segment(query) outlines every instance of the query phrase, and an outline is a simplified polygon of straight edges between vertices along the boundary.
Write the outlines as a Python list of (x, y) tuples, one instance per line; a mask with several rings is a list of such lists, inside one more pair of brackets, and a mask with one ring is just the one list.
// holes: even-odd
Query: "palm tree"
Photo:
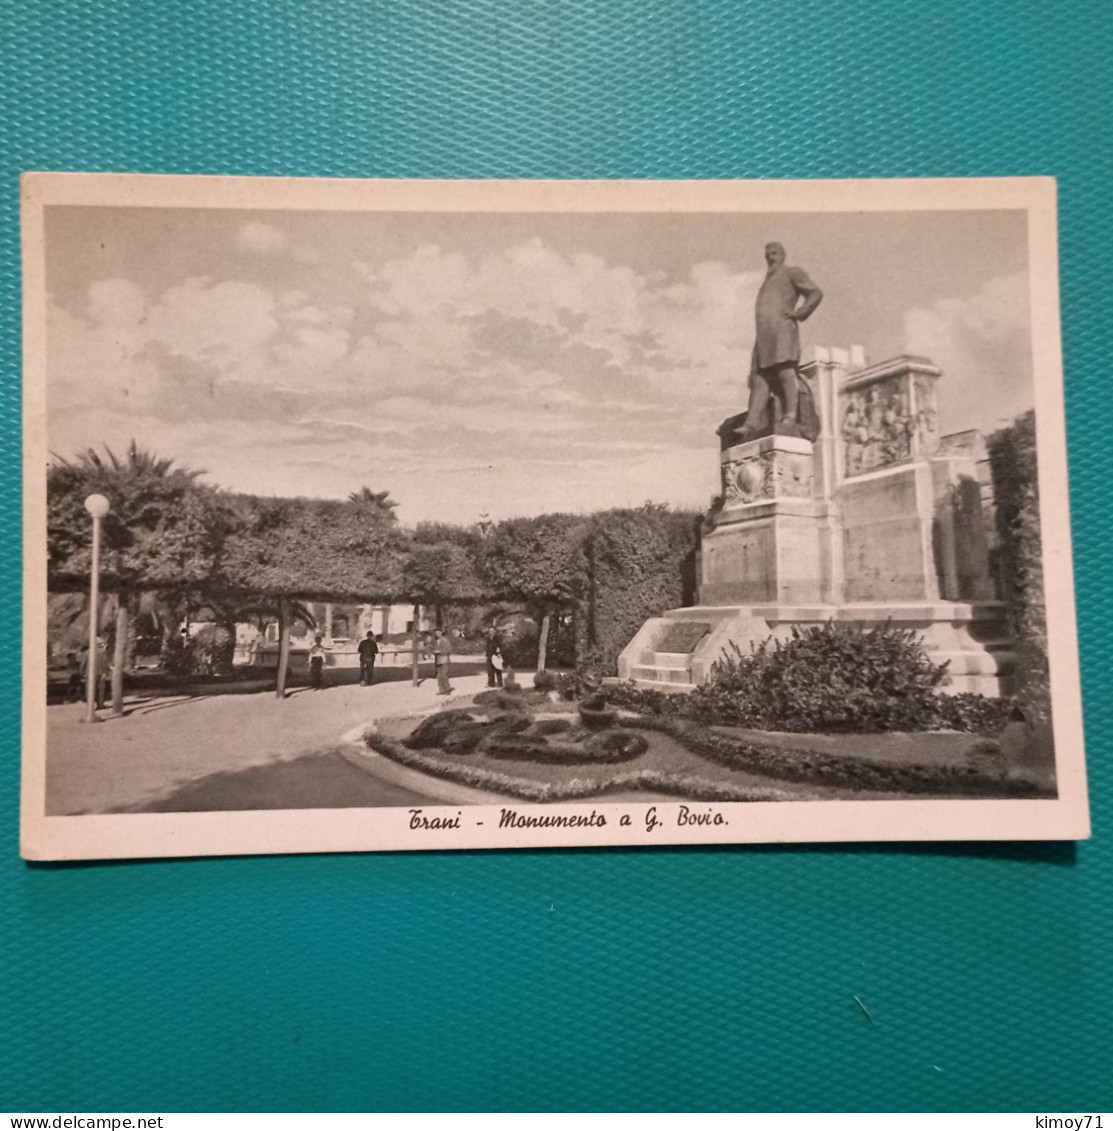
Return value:
[(95, 472), (132, 475), (146, 475), (162, 478), (180, 476), (192, 481), (202, 475), (204, 471), (185, 468), (175, 468), (173, 459), (159, 457), (147, 450), (138, 448), (137, 442), (132, 438), (124, 457), (119, 457), (105, 444), (104, 457), (94, 448), (88, 448), (78, 453), (73, 462), (54, 456), (59, 462), (68, 466), (79, 466)]
[[(119, 456), (106, 445), (103, 454), (94, 448), (86, 448), (70, 460), (55, 455), (54, 473), (70, 473), (68, 486), (79, 494), (100, 491), (108, 496), (112, 505), (105, 534), (116, 534), (116, 552), (124, 555), (145, 533), (144, 547), (148, 557), (157, 556), (169, 520), (168, 507), (204, 473), (200, 470), (175, 466), (174, 461), (140, 448), (133, 438), (123, 456)], [(121, 580), (115, 595), (116, 621), (112, 684), (114, 714), (122, 714), (123, 674), (132, 643), (130, 625), (141, 607), (153, 613), (158, 591), (151, 587), (140, 588)]]
[(393, 512), (400, 505), (391, 498), (389, 491), (372, 491), (368, 486), (362, 486), (358, 491), (354, 491), (349, 494), (349, 501), (359, 506), (379, 511), (393, 521), (396, 517)]

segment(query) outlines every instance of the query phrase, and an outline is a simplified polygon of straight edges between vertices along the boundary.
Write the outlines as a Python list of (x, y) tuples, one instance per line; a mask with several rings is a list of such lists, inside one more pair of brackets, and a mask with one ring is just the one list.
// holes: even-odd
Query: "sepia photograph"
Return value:
[(1058, 309), (1055, 184), (1048, 179), (803, 182), (362, 182), (40, 173), (24, 175), (25, 513), (23, 854), (30, 860), (327, 851), (860, 840), (1071, 839), (1089, 836), (1072, 583)]

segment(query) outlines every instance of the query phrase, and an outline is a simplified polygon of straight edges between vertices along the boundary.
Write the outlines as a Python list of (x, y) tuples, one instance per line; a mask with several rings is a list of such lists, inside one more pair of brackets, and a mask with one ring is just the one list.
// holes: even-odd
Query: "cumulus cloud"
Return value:
[(990, 278), (973, 294), (965, 298), (945, 297), (927, 307), (913, 308), (904, 314), (905, 347), (912, 353), (927, 356), (944, 370), (944, 384), (939, 391), (943, 430), (977, 427), (985, 432), (1007, 421), (1032, 405), (1032, 369), (1030, 339), (1029, 283), (1026, 271)]
[[(54, 428), (62, 445), (79, 435), (116, 438), (142, 422), (153, 446), (212, 469), (227, 485), (252, 490), (279, 490), (273, 468), (316, 469), (303, 484), (281, 489), (346, 493), (348, 474), (390, 485), (408, 475), (409, 491), (429, 470), (430, 453), (482, 478), (493, 467), (526, 483), (543, 474), (574, 485), (610, 466), (626, 467), (638, 480), (641, 467), (661, 467), (671, 448), (712, 432), (725, 399), (737, 400), (747, 371), (752, 302), (761, 277), (709, 261), (697, 264), (682, 278), (647, 275), (589, 253), (561, 254), (539, 238), (470, 257), (430, 244), (378, 264), (345, 263), (347, 289), (309, 275), (299, 289), (283, 289), (242, 278), (195, 275), (149, 295), (132, 279), (94, 280), (80, 305), (50, 312), (49, 362)], [(295, 252), (283, 230), (254, 221), (237, 232), (237, 247), (258, 256)], [(638, 487), (639, 500), (653, 493), (648, 484)]]
[[(482, 375), (505, 362), (515, 369), (544, 369), (558, 374), (569, 393), (635, 399), (640, 396), (719, 404), (727, 389), (738, 389), (747, 370), (752, 337), (750, 313), (761, 274), (734, 271), (718, 261), (697, 263), (681, 281), (668, 282), (587, 253), (563, 255), (536, 238), (474, 260), (431, 244), (420, 245), (409, 256), (376, 266), (358, 262), (355, 267), (367, 285), (367, 305), (381, 319), (358, 348), (361, 354), (395, 374), (422, 353), (432, 354), (446, 382), (456, 370)], [(405, 360), (389, 356), (397, 348), (406, 354)]]
[(950, 350), (967, 337), (995, 346), (1008, 347), (1016, 337), (1027, 333), (1028, 319), (1028, 277), (1026, 271), (990, 279), (970, 299), (942, 298), (929, 307), (913, 309), (905, 313), (905, 336), (910, 349), (928, 352), (942, 348)]

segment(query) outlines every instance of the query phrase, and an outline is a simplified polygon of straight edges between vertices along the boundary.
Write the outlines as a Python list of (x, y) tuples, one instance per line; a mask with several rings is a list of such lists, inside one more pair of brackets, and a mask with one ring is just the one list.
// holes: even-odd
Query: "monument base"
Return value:
[[(947, 662), (950, 681), (942, 690), (946, 693), (972, 692), (994, 697), (1008, 693), (1013, 658), (1005, 628), (1002, 602), (869, 602), (837, 606), (820, 604), (793, 604), (705, 605), (674, 609), (647, 621), (618, 658), (618, 678), (642, 687), (686, 692), (709, 679), (711, 668), (731, 643), (746, 653), (767, 638), (790, 639), (793, 627), (801, 629), (833, 621), (868, 629), (886, 624), (918, 632), (933, 663)], [(657, 650), (678, 623), (694, 622), (708, 626), (688, 652), (668, 652)]]
[(648, 621), (618, 658), (619, 677), (647, 687), (682, 691), (702, 684), (730, 644), (746, 653), (766, 639), (790, 639), (792, 631), (833, 622), (869, 628), (886, 624), (916, 633), (933, 662), (948, 664), (947, 693), (972, 692), (992, 697), (1008, 694), (1013, 661), (1004, 610), (990, 571), (988, 531), (994, 526), (992, 487), (984, 444), (976, 431), (939, 437), (935, 385), (942, 372), (924, 358), (901, 356), (867, 368), (861, 351), (823, 351), (801, 371), (816, 382), (817, 431), (814, 443), (801, 423), (750, 434), (743, 413), (728, 419), (718, 428), (721, 488), (701, 527), (698, 606), (671, 610)]
[(721, 451), (722, 494), (717, 508), (707, 524), (701, 540), (700, 601), (705, 605), (763, 602), (799, 603), (823, 600), (820, 525), (823, 508), (814, 496), (814, 447), (807, 439), (782, 433), (724, 447)]

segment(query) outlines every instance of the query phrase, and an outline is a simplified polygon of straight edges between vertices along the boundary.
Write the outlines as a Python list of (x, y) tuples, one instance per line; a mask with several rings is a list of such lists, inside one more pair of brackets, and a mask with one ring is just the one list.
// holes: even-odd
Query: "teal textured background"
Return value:
[(1107, 0), (790, 3), (630, 0), (210, 3), (205, 0), (2, 0), (0, 94), (0, 527), (11, 668), (19, 598), (20, 326), (17, 173), (26, 169), (397, 177), (789, 177), (1054, 174), (1060, 183), (1062, 288), (1075, 552), (1095, 840), (1080, 845), (788, 848), (338, 856), (30, 867), (17, 860), (19, 689), (15, 675), (0, 684), (2, 859), (0, 863), (0, 1106), (13, 1110), (924, 1109), (1108, 1110), (1113, 1102), (1113, 845), (1109, 651), (1113, 446), (1107, 366), (1112, 345), (1102, 281), (1112, 260), (1113, 18)]

